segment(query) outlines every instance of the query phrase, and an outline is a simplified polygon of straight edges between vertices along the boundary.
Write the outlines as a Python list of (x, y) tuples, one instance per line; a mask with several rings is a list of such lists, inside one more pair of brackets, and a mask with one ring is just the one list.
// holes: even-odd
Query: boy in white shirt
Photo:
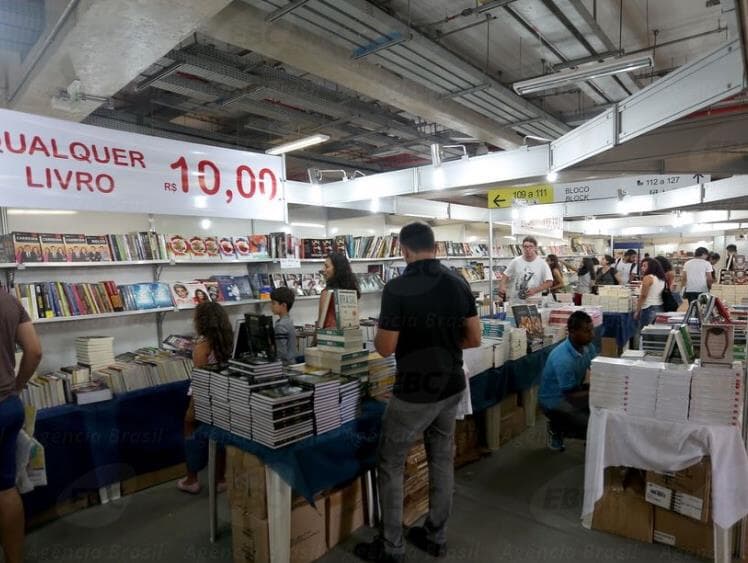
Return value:
[(685, 290), (683, 295), (690, 303), (696, 299), (702, 293), (708, 292), (712, 285), (713, 281), (712, 273), (713, 269), (712, 265), (707, 259), (709, 255), (709, 251), (703, 247), (698, 247), (694, 253), (694, 258), (686, 262), (681, 273), (681, 282)]
[[(524, 300), (535, 295), (541, 294), (553, 285), (553, 278), (550, 268), (546, 262), (537, 256), (537, 240), (531, 236), (527, 236), (522, 241), (523, 255), (513, 259), (505, 271), (500, 284), (501, 292), (511, 301)], [(509, 292), (507, 295), (507, 287), (509, 283)]]

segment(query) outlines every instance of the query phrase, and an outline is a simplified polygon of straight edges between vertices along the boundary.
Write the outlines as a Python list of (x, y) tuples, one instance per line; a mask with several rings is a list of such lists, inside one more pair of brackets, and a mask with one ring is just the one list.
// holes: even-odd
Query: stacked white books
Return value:
[(238, 435), (247, 439), (252, 439), (251, 409), (250, 406), (250, 378), (246, 376), (233, 376), (228, 378), (229, 384), (229, 392), (230, 402), (229, 406), (230, 422), (230, 431), (234, 434)]
[(351, 328), (339, 329), (318, 329), (317, 334), (318, 349), (322, 351), (339, 353), (343, 353), (359, 351), (364, 349), (364, 343), (363, 334), (360, 328)]
[(77, 358), (78, 363), (89, 367), (92, 371), (106, 366), (115, 362), (113, 347), (113, 342), (114, 338), (110, 336), (88, 336), (86, 337), (77, 337), (75, 342)]
[(670, 364), (666, 364), (659, 377), (657, 393), (657, 402), (655, 414), (655, 419), (672, 422), (685, 422), (688, 418), (689, 403), (691, 383), (691, 371), (689, 367)]
[(191, 377), (192, 382), (191, 386), (193, 399), (195, 410), (195, 416), (196, 420), (213, 425), (210, 391), (211, 371), (199, 368), (194, 368)]
[(598, 407), (610, 410), (626, 412), (629, 405), (629, 396), (630, 384), (627, 366), (612, 358), (597, 358), (592, 361), (591, 366), (590, 386), (589, 403), (591, 407)]
[(318, 347), (310, 347), (305, 349), (305, 360), (307, 365), (314, 368), (325, 369), (329, 369), (332, 373), (352, 377), (357, 377), (364, 381), (367, 379), (369, 369), (368, 360), (369, 352), (364, 349), (358, 349), (354, 351), (349, 351), (341, 350), (335, 351), (323, 350)]
[(284, 386), (260, 390), (251, 394), (250, 399), (252, 415), (252, 436), (254, 441), (274, 449), (302, 440), (314, 434), (314, 413), (312, 401), (313, 392), (297, 386)]
[(527, 331), (523, 328), (511, 328), (509, 332), (509, 359), (514, 360), (523, 357), (527, 354)]
[(736, 362), (732, 367), (703, 366), (694, 368), (691, 387), (691, 400), (688, 420), (695, 423), (707, 424), (740, 426), (742, 422), (743, 404), (743, 378), (741, 364)]
[(66, 403), (70, 394), (70, 386), (68, 380), (59, 375), (50, 373), (51, 374), (33, 375), (28, 382), (26, 387), (19, 393), (19, 397), (25, 405), (30, 405), (34, 407), (38, 410), (63, 405)]
[(229, 377), (226, 372), (211, 372), (210, 381), (211, 413), (212, 413), (213, 425), (225, 430), (230, 431), (231, 427), (230, 421), (229, 382)]
[(290, 380), (301, 388), (313, 392), (314, 417), (316, 434), (319, 435), (339, 427), (341, 423), (340, 408), (340, 379), (336, 376), (318, 376), (309, 374), (293, 375)]
[[(661, 364), (650, 362), (630, 362), (633, 364), (628, 368), (629, 388), (628, 404), (626, 410), (628, 414), (635, 416), (654, 418), (656, 410), (657, 393), (659, 382), (659, 378), (661, 371)], [(629, 362), (631, 360), (623, 360)]]
[(369, 363), (368, 392), (372, 398), (385, 399), (389, 397), (392, 391), (395, 381), (397, 369), (396, 366), (396, 359), (393, 354), (385, 358), (375, 352), (371, 352), (368, 359)]
[(352, 421), (361, 415), (361, 384), (360, 380), (356, 378), (352, 378), (341, 383), (340, 388), (340, 420), (341, 425)]

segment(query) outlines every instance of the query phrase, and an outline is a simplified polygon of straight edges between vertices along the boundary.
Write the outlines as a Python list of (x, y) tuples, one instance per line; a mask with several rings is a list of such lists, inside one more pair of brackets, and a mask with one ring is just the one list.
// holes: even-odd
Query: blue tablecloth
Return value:
[(633, 336), (636, 331), (637, 324), (633, 317), (633, 313), (627, 313), (605, 312), (603, 315), (603, 337), (611, 338), (615, 338), (618, 347), (624, 347)]
[(22, 496), (27, 516), (32, 516), (59, 503), (133, 476), (184, 462), (183, 422), (188, 398), (186, 394), (189, 382), (183, 381), (127, 393), (108, 401), (89, 405), (68, 405), (40, 410), (37, 417), (35, 436), (45, 448), (48, 484)]
[(327, 433), (309, 438), (283, 448), (272, 449), (242, 438), (214, 426), (202, 425), (196, 432), (196, 436), (210, 438), (223, 445), (231, 445), (255, 455), (271, 468), (299, 494), (312, 503), (316, 493), (348, 482), (375, 466), (377, 448), (385, 404), (376, 401), (364, 401), (362, 417)]

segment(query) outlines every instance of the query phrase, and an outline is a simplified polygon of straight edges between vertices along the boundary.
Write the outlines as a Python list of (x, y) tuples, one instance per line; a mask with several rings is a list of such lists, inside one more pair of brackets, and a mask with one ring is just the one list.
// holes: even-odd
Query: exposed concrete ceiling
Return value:
[[(466, 0), (310, 0), (271, 23), (265, 20), (277, 8), (292, 5), (285, 0), (122, 2), (111, 0), (46, 1), (42, 32), (20, 66), (20, 55), (3, 48), (3, 39), (14, 39), (0, 27), (0, 63), (8, 76), (9, 108), (74, 120), (86, 119), (124, 128), (140, 127), (157, 134), (178, 134), (184, 139), (263, 150), (281, 142), (317, 132), (329, 134), (332, 140), (288, 159), (290, 178), (305, 179), (308, 167), (358, 169), (367, 173), (428, 163), (430, 144), (464, 144), (469, 155), (555, 138), (651, 81), (723, 42), (733, 0), (720, 3), (628, 0), (622, 6), (615, 0), (520, 0), (497, 2)], [(630, 143), (582, 164), (568, 174), (593, 175), (696, 169), (717, 175), (745, 169), (746, 134), (739, 130), (743, 116), (718, 120), (689, 119), (681, 134)], [(521, 98), (510, 89), (511, 83), (558, 68), (654, 48), (656, 67), (650, 71), (602, 78)], [(81, 100), (66, 100), (63, 91), (75, 78), (81, 82)], [(745, 101), (736, 98), (718, 111), (732, 111)], [(23, 8), (22, 0), (9, 0), (5, 4)]]

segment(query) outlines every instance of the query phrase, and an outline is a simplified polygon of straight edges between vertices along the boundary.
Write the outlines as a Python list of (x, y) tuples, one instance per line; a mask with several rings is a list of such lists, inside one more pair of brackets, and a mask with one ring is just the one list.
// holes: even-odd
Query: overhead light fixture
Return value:
[(330, 139), (330, 135), (320, 134), (316, 134), (311, 136), (287, 143), (282, 144), (271, 148), (265, 151), (266, 154), (275, 155), (279, 155), (316, 145), (327, 141)]
[(324, 224), (313, 223), (301, 222), (291, 222), (290, 225), (296, 227), (320, 228), (325, 228)]
[(77, 211), (71, 210), (42, 209), (8, 209), (7, 212), (8, 215), (72, 215), (77, 214)]
[(204, 230), (209, 230), (213, 222), (209, 219), (202, 219), (200, 223), (200, 227)]
[[(317, 186), (325, 176), (336, 176), (340, 175), (340, 181), (347, 181), (349, 178), (346, 171), (342, 169), (328, 169), (308, 168), (307, 172), (310, 183)], [(359, 174), (363, 176), (363, 172)]]
[(552, 183), (557, 181), (558, 177), (558, 173), (555, 171), (550, 171), (547, 175), (546, 177), (547, 181)]
[(582, 66), (574, 70), (560, 72), (541, 76), (523, 81), (516, 82), (511, 86), (517, 94), (524, 95), (582, 81), (594, 79), (653, 66), (653, 57), (651, 53), (635, 54), (595, 64)]

